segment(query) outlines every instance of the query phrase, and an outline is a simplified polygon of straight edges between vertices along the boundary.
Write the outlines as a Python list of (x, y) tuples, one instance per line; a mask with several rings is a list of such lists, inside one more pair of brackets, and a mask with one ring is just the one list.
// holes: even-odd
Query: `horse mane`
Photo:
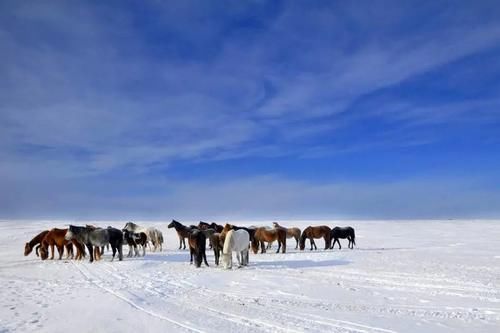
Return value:
[(39, 233), (39, 234), (35, 236), (32, 240), (28, 242), (30, 246), (31, 247), (32, 247), (37, 244), (42, 242), (42, 241), (45, 236), (45, 235), (50, 231), (46, 230)]

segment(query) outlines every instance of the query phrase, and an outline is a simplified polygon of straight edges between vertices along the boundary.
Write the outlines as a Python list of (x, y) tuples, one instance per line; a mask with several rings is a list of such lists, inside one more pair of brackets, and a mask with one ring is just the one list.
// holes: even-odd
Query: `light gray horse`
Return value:
[(119, 255), (118, 255), (120, 262), (123, 258), (122, 248), (123, 242), (123, 235), (120, 230), (110, 227), (105, 229), (101, 228), (93, 228), (70, 225), (66, 234), (65, 237), (68, 240), (74, 239), (80, 243), (85, 245), (89, 251), (90, 255), (90, 262), (94, 262), (94, 254), (93, 247), (102, 247), (110, 244), (113, 252), (112, 260), (113, 260), (117, 251)]

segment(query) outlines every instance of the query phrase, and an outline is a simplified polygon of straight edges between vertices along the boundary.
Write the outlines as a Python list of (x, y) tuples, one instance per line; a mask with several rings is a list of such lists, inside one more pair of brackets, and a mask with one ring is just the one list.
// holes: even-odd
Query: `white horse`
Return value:
[(137, 233), (144, 232), (147, 236), (148, 240), (148, 244), (150, 240), (153, 245), (153, 247), (152, 251), (154, 252), (159, 248), (160, 251), (162, 251), (163, 235), (161, 231), (153, 227), (143, 227), (136, 224), (132, 222), (127, 222), (123, 230), (127, 230), (133, 233)]
[(239, 266), (244, 266), (248, 265), (249, 259), (249, 239), (250, 241), (249, 233), (245, 230), (242, 229), (238, 230), (231, 230), (226, 234), (225, 239), (222, 256), (222, 261), (225, 269), (232, 269), (232, 253), (233, 251), (237, 252), (237, 258)]
[(162, 245), (164, 240), (163, 239), (163, 235), (161, 231), (155, 228), (151, 227), (152, 228), (148, 228), (149, 233), (151, 241), (153, 244), (153, 252), (154, 252), (159, 248), (160, 251), (162, 251)]

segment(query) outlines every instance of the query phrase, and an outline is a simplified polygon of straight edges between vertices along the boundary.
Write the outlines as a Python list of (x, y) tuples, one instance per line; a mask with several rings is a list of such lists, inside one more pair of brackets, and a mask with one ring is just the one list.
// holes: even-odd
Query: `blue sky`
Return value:
[(106, 1), (0, 1), (0, 218), (137, 219), (231, 219), (426, 218), (500, 218), (500, 6), (497, 1), (407, 1), (268, 1)]

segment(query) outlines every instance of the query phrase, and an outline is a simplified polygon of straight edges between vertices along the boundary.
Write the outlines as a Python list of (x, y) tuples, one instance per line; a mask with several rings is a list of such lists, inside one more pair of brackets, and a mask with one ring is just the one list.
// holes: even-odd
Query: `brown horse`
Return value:
[(313, 245), (315, 249), (318, 249), (313, 239), (323, 238), (325, 242), (325, 250), (330, 248), (331, 236), (330, 234), (331, 230), (328, 226), (323, 225), (321, 226), (310, 226), (304, 229), (300, 238), (299, 246), (300, 250), (304, 250), (305, 246), (305, 240), (308, 239), (310, 240), (311, 248), (310, 250), (313, 250)]
[[(36, 236), (30, 241), (25, 244), (24, 256), (28, 256), (32, 251), (34, 246), (39, 244), (41, 243), (43, 239), (49, 231), (50, 230), (44, 230)], [(37, 256), (39, 256), (38, 252), (39, 246), (37, 246), (35, 251)]]
[(287, 239), (290, 238), (294, 238), (296, 241), (296, 245), (295, 249), (297, 249), (299, 244), (299, 240), (301, 235), (301, 231), (299, 228), (293, 227), (288, 228), (284, 227), (283, 227), (276, 222), (273, 222), (274, 229), (275, 228), (282, 228), (286, 230), (287, 235)]
[(54, 259), (55, 252), (54, 247), (56, 247), (58, 251), (59, 255), (59, 260), (61, 260), (64, 252), (64, 247), (66, 247), (67, 253), (67, 259), (72, 258), (73, 256), (73, 246), (71, 242), (65, 239), (67, 229), (63, 229), (53, 228), (46, 234), (41, 243), (40, 252), (40, 256), (42, 260), (46, 260), (49, 255), (49, 251), (48, 247), (50, 246), (51, 250), (51, 260)]
[(63, 229), (53, 228), (46, 234), (41, 243), (40, 250), (40, 256), (42, 260), (46, 260), (49, 255), (49, 251), (48, 247), (50, 246), (52, 255), (50, 259), (54, 259), (55, 252), (54, 247), (56, 247), (58, 251), (59, 255), (59, 260), (61, 260), (64, 252), (64, 247), (66, 247), (67, 253), (67, 259), (74, 257), (73, 250), (73, 244), (77, 250), (77, 254), (75, 259), (82, 259), (85, 254), (85, 251), (82, 245), (75, 240), (70, 241), (65, 239), (65, 236), (68, 229)]
[(271, 242), (278, 241), (278, 248), (276, 252), (277, 254), (282, 248), (282, 253), (286, 253), (286, 231), (284, 228), (268, 229), (265, 227), (255, 228), (254, 240), (251, 242), (253, 251), (256, 255), (258, 252), (259, 242), (261, 249), (261, 253), (266, 253), (266, 247), (264, 242)]

